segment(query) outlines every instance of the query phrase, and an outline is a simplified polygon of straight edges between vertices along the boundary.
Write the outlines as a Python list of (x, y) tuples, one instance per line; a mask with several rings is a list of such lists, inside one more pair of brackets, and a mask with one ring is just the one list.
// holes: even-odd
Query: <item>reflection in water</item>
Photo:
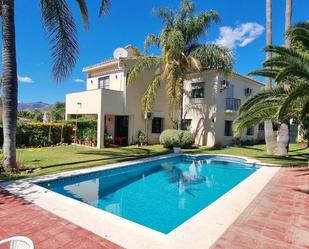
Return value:
[(128, 167), (88, 174), (78, 176), (46, 183), (42, 185), (54, 191), (84, 202), (103, 210), (162, 232), (167, 233), (210, 204), (221, 196), (249, 175), (256, 170), (237, 163), (231, 163), (221, 162), (217, 160), (194, 160), (186, 158), (182, 158), (168, 159), (163, 161), (151, 163), (146, 163), (133, 167)]
[[(188, 170), (184, 169), (180, 169), (177, 165), (167, 165), (169, 164), (164, 165), (165, 170), (167, 175), (169, 179), (169, 182), (174, 184), (178, 184), (178, 192), (180, 195), (185, 192), (186, 193), (193, 197), (197, 196), (193, 193), (200, 190), (198, 189), (200, 188), (192, 188), (192, 185), (196, 185), (204, 183), (206, 181), (206, 177), (201, 174), (202, 170), (202, 164), (203, 163), (199, 162), (192, 161), (189, 167), (188, 166)], [(179, 201), (181, 202), (180, 206), (184, 206), (184, 204), (181, 200), (181, 197)]]

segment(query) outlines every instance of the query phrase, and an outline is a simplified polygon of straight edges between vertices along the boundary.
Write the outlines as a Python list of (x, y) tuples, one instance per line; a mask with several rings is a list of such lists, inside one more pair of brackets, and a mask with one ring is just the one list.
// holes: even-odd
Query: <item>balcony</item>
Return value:
[(230, 98), (226, 98), (225, 109), (226, 112), (237, 112), (241, 104), (241, 100), (240, 99)]

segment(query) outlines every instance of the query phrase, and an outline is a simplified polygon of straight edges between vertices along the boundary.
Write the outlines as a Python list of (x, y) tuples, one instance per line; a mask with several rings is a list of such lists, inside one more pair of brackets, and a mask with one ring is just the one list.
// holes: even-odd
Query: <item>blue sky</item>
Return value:
[[(106, 58), (111, 57), (115, 48), (131, 44), (142, 49), (145, 36), (149, 33), (158, 33), (162, 26), (158, 18), (151, 14), (154, 7), (169, 6), (173, 8), (179, 5), (180, 0), (132, 0), (128, 1), (118, 0), (111, 0), (112, 4), (107, 16), (98, 18), (99, 0), (87, 0), (88, 4), (90, 20), (90, 29), (87, 33), (83, 28), (77, 7), (74, 0), (68, 0), (72, 8), (78, 28), (78, 36), (80, 48), (80, 54), (72, 75), (62, 83), (58, 84), (53, 81), (51, 75), (51, 60), (49, 52), (49, 45), (42, 28), (39, 4), (38, 0), (27, 1), (23, 0), (16, 0), (16, 21), (17, 55), (19, 82), (19, 102), (26, 102), (41, 101), (51, 103), (58, 101), (64, 101), (66, 93), (85, 90), (85, 82), (75, 82), (76, 78), (85, 80), (86, 76), (82, 72), (82, 67), (97, 63)], [(211, 27), (207, 36), (201, 40), (205, 42), (218, 42), (231, 47), (235, 56), (235, 71), (244, 74), (260, 68), (265, 56), (262, 50), (265, 44), (265, 0), (195, 0), (197, 12), (209, 9), (214, 9), (220, 13), (222, 20), (219, 24)], [(273, 44), (283, 44), (285, 0), (273, 0)], [(308, 11), (309, 7), (309, 0), (294, 0), (293, 11), (293, 23), (309, 19)]]

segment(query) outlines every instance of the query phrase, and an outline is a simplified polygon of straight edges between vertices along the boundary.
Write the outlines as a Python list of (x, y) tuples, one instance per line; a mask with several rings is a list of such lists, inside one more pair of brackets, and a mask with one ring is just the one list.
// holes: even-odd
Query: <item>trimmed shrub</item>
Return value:
[(187, 148), (191, 148), (194, 143), (194, 138), (193, 134), (188, 131), (171, 129), (169, 129), (162, 132), (159, 139), (161, 144), (165, 147), (168, 148), (176, 147)]

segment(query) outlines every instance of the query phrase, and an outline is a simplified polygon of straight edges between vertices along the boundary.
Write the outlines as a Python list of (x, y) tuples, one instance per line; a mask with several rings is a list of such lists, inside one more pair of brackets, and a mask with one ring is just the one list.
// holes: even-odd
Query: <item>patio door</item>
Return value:
[(115, 139), (114, 139), (116, 144), (121, 145), (127, 145), (128, 143), (128, 129), (129, 117), (127, 116), (115, 116), (115, 136), (114, 134)]

